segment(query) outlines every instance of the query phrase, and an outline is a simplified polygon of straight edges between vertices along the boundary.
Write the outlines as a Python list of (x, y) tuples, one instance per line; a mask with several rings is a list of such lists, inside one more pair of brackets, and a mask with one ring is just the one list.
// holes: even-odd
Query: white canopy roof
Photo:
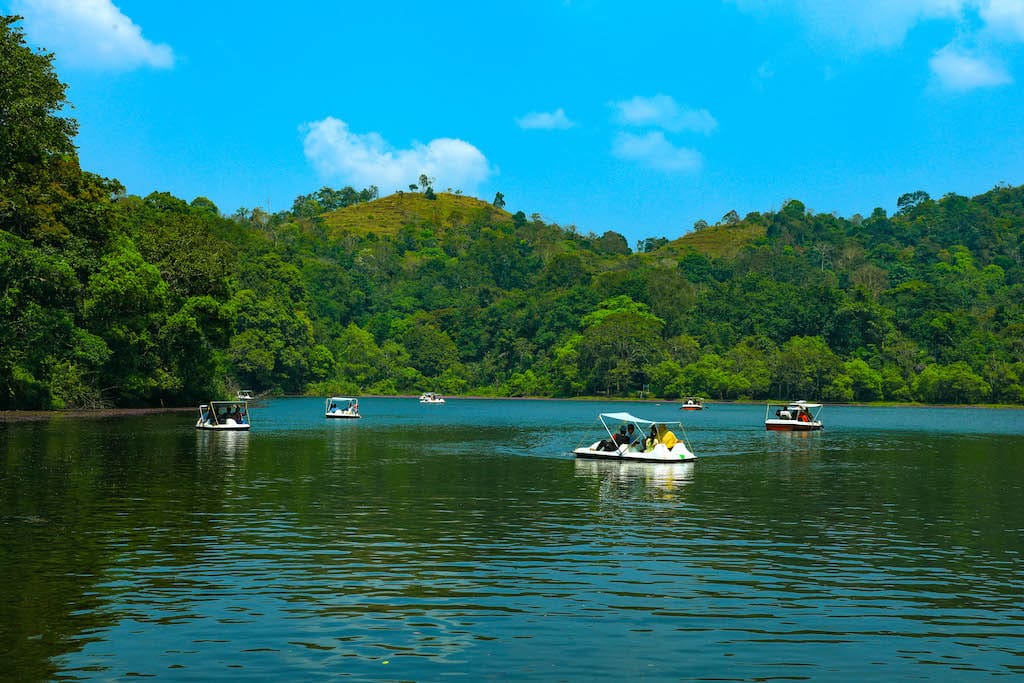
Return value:
[(634, 416), (629, 413), (622, 412), (620, 413), (606, 413), (600, 414), (600, 418), (605, 418), (616, 421), (631, 422), (638, 424), (650, 425), (657, 424), (681, 424), (676, 420), (658, 420), (654, 421)]
[(337, 402), (354, 401), (358, 399), (347, 397), (330, 397), (328, 400), (332, 402)]

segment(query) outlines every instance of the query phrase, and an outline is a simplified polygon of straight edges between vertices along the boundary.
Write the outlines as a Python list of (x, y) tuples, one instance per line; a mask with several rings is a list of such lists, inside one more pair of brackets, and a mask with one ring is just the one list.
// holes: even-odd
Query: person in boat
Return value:
[(658, 430), (657, 425), (652, 424), (651, 427), (650, 432), (644, 443), (644, 451), (651, 451), (658, 442)]
[(670, 451), (678, 441), (678, 439), (675, 434), (664, 425), (663, 424), (660, 436), (660, 440)]
[(629, 438), (627, 434), (627, 425), (621, 425), (619, 429), (618, 433), (613, 436), (613, 441), (616, 447), (629, 443)]
[(640, 442), (640, 437), (637, 435), (635, 427), (632, 423), (627, 425), (627, 438), (626, 442), (630, 448), (636, 445)]
[(805, 410), (801, 410), (798, 416), (798, 420), (802, 422), (811, 422), (809, 411)]

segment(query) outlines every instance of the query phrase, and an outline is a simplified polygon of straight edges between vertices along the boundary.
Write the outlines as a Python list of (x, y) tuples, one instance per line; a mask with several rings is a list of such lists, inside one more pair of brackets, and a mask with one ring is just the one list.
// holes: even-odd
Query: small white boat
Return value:
[(244, 431), (250, 429), (250, 419), (246, 401), (213, 401), (199, 406), (199, 418), (195, 426), (198, 429), (221, 431)]
[(682, 403), (680, 410), (695, 411), (703, 410), (703, 400), (698, 397), (687, 397)]
[(441, 396), (433, 392), (424, 392), (419, 399), (420, 404), (445, 404), (445, 399)]
[(347, 397), (331, 397), (326, 400), (325, 407), (325, 418), (359, 419), (361, 416), (359, 412), (358, 399)]
[(823, 404), (809, 403), (802, 401), (795, 401), (788, 403), (770, 403), (766, 404), (765, 426), (767, 431), (815, 431), (823, 429), (823, 422), (818, 418)]
[[(572, 451), (577, 458), (588, 458), (638, 462), (681, 462), (694, 461), (696, 457), (686, 440), (685, 431), (681, 422), (654, 421), (636, 417), (628, 413), (605, 413), (599, 415), (599, 419), (608, 437), (595, 442), (588, 446), (581, 446)], [(618, 433), (613, 433), (608, 422), (621, 424)], [(628, 425), (633, 425), (633, 436), (629, 435)], [(679, 429), (679, 436), (672, 430)]]
[(236, 398), (241, 401), (250, 401), (254, 400), (255, 396), (253, 390), (244, 389), (237, 391)]

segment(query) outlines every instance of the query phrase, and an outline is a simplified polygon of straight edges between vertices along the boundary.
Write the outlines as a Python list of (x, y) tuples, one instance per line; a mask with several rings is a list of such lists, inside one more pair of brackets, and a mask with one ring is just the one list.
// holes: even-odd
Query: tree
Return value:
[(738, 214), (735, 210), (731, 210), (722, 217), (720, 222), (725, 225), (729, 225), (730, 226), (738, 224), (740, 222), (740, 218)]
[(914, 192), (903, 194), (897, 199), (898, 214), (908, 214), (915, 208), (925, 202), (930, 201), (930, 196), (926, 192), (918, 190)]
[(617, 232), (608, 230), (601, 237), (594, 240), (597, 253), (610, 254), (628, 255), (630, 251), (626, 238)]
[(505, 206), (505, 202), (504, 195), (500, 192), (496, 192), (493, 202), (493, 206), (502, 210)]
[(977, 403), (987, 399), (991, 392), (989, 384), (979, 376), (964, 362), (959, 361), (949, 365), (931, 364), (923, 370), (914, 383), (914, 391), (922, 401), (933, 403)]
[(581, 369), (589, 378), (587, 385), (592, 392), (613, 390), (619, 395), (647, 382), (647, 367), (661, 359), (664, 344), (661, 334), (665, 322), (650, 313), (646, 305), (637, 303), (626, 296), (618, 296), (602, 302), (597, 309), (584, 316), (581, 321), (583, 327), (579, 358)]
[(0, 16), (0, 183), (7, 183), (22, 174), (30, 174), (54, 156), (75, 155), (72, 139), (77, 134), (77, 121), (56, 115), (68, 105), (65, 97), (66, 85), (59, 80), (53, 69), (53, 55), (45, 52), (34, 52), (25, 44), (23, 32), (14, 25), (22, 18), (18, 16)]
[(0, 16), (0, 228), (21, 236), (39, 240), (63, 242), (71, 235), (59, 216), (59, 197), (66, 196), (81, 176), (72, 139), (77, 132), (77, 121), (56, 115), (68, 106), (65, 96), (66, 85), (53, 72), (53, 54), (32, 51), (25, 43), (21, 30), (14, 25), (21, 19), (16, 16)]
[(851, 381), (852, 399), (859, 401), (874, 401), (883, 398), (883, 379), (881, 373), (873, 369), (864, 361), (858, 358), (847, 362), (843, 364), (843, 372)]

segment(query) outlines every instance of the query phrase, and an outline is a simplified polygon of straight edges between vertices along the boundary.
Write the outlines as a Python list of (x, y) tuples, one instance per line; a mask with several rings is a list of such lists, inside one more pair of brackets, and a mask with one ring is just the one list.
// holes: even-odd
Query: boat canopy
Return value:
[(333, 396), (328, 399), (329, 402), (350, 402), (358, 400), (358, 399), (350, 397), (333, 397)]
[(621, 412), (623, 413), (604, 413), (600, 414), (600, 418), (606, 418), (615, 421), (632, 422), (636, 424), (652, 425), (657, 424), (676, 424), (679, 422), (672, 420), (649, 420), (634, 416), (629, 413)]

